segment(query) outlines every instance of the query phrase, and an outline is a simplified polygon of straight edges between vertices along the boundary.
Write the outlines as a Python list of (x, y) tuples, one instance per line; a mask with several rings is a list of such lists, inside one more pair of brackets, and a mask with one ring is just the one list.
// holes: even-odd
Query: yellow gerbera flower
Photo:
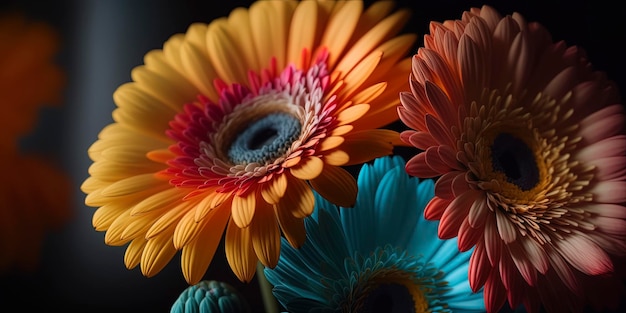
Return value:
[(43, 106), (57, 105), (61, 103), (61, 93), (65, 80), (63, 71), (53, 60), (59, 48), (57, 33), (49, 25), (29, 20), (20, 13), (11, 12), (0, 15), (0, 99), (2, 131), (0, 133), (0, 171), (3, 176), (3, 182), (0, 188), (0, 255), (0, 271), (8, 271), (16, 269), (27, 271), (34, 270), (39, 265), (42, 240), (46, 233), (67, 221), (71, 214), (69, 177), (43, 157), (24, 154), (19, 144), (21, 139), (33, 129), (36, 123), (39, 109)]
[(355, 203), (357, 188), (354, 178), (343, 166), (362, 163), (392, 153), (393, 146), (402, 142), (396, 132), (379, 128), (397, 120), (398, 95), (406, 77), (396, 74), (410, 71), (410, 59), (405, 56), (417, 37), (413, 34), (398, 35), (409, 17), (408, 10), (394, 10), (394, 2), (378, 2), (365, 9), (362, 1), (257, 1), (249, 9), (237, 8), (226, 18), (217, 19), (208, 24), (192, 24), (186, 34), (175, 35), (165, 43), (163, 49), (149, 52), (145, 57), (145, 64), (132, 70), (132, 82), (120, 86), (113, 96), (118, 107), (113, 113), (114, 123), (106, 127), (88, 152), (94, 162), (89, 170), (90, 176), (82, 185), (88, 206), (98, 207), (92, 219), (97, 231), (106, 231), (105, 243), (116, 246), (128, 244), (124, 262), (129, 269), (140, 265), (145, 276), (156, 275), (180, 249), (182, 270), (187, 283), (196, 284), (207, 270), (225, 229), (225, 247), (227, 260), (240, 281), (251, 281), (258, 261), (270, 268), (278, 262), (281, 232), (293, 246), (299, 247), (305, 240), (304, 218), (312, 213), (314, 206), (313, 188), (332, 203), (348, 207)]

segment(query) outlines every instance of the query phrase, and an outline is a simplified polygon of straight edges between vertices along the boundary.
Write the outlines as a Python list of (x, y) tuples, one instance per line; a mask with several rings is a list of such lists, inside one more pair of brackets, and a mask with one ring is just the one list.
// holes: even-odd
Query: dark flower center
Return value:
[(301, 131), (301, 125), (299, 120), (295, 117), (286, 113), (274, 113), (265, 116), (257, 120), (252, 123), (238, 135), (231, 145), (228, 151), (228, 156), (234, 164), (241, 164), (256, 163), (263, 164), (270, 163), (275, 159), (284, 154), (291, 145), (293, 141), (297, 139)]
[(411, 294), (404, 285), (391, 283), (392, 284), (381, 284), (369, 293), (358, 313), (376, 313), (380, 312), (399, 313), (415, 313), (415, 305), (414, 300)]
[(527, 191), (533, 188), (539, 181), (539, 172), (533, 152), (524, 141), (508, 133), (501, 133), (495, 139), (492, 145), (491, 149), (492, 167), (494, 171), (503, 173), (506, 177), (508, 182), (514, 184), (522, 190)]

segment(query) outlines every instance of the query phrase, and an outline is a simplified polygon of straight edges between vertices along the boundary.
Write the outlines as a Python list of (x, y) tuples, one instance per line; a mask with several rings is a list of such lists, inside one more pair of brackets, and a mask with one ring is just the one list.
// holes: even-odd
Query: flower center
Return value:
[[(364, 302), (362, 308), (357, 312), (362, 313), (388, 312), (393, 313), (417, 312), (415, 310), (417, 306), (414, 302), (415, 301), (409, 290), (404, 285), (395, 283), (389, 284), (382, 284), (370, 292)], [(420, 301), (425, 304), (426, 301)]]
[(291, 145), (298, 137), (301, 131), (301, 123), (297, 118), (289, 114), (283, 113), (273, 113), (265, 116), (253, 122), (237, 136), (228, 150), (228, 156), (233, 164), (242, 164), (253, 163), (264, 164), (273, 160), (284, 154)]
[(494, 140), (491, 149), (492, 166), (494, 171), (503, 173), (506, 177), (507, 181), (515, 185), (523, 191), (531, 190), (539, 181), (539, 170), (537, 166), (533, 152), (522, 140), (508, 133), (500, 133)]

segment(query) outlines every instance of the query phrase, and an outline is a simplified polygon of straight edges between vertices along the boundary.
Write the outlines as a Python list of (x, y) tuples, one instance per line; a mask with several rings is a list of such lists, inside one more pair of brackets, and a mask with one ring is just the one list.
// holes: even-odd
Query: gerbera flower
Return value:
[(2, 132), (0, 132), (0, 171), (4, 177), (0, 189), (0, 252), (0, 271), (20, 270), (32, 271), (39, 265), (41, 248), (44, 236), (51, 230), (61, 226), (71, 215), (69, 177), (45, 157), (24, 152), (21, 146), (21, 140), (33, 130), (41, 107), (61, 104), (61, 92), (64, 85), (64, 72), (53, 60), (59, 48), (57, 34), (49, 25), (29, 20), (19, 13), (11, 12), (0, 15), (0, 99)]
[(198, 23), (191, 25), (186, 34), (175, 35), (164, 44), (163, 50), (152, 51), (145, 56), (145, 64), (132, 70), (132, 82), (120, 86), (113, 96), (118, 107), (113, 113), (114, 123), (104, 128), (88, 152), (94, 162), (89, 170), (90, 176), (82, 185), (88, 206), (99, 207), (92, 218), (97, 231), (106, 231), (105, 243), (116, 246), (128, 244), (124, 262), (129, 269), (139, 265), (144, 275), (151, 276), (159, 272), (178, 251), (182, 249), (182, 270), (187, 283), (194, 284), (201, 279), (210, 263), (224, 231), (226, 256), (231, 268), (241, 281), (250, 281), (256, 270), (257, 259), (271, 268), (278, 262), (281, 233), (297, 248), (306, 239), (303, 218), (313, 213), (314, 204), (313, 189), (337, 205), (353, 206), (357, 190), (355, 179), (344, 167), (392, 153), (393, 145), (402, 143), (397, 132), (378, 128), (397, 120), (396, 108), (402, 79), (396, 73), (410, 69), (410, 58), (404, 58), (417, 36), (411, 34), (397, 35), (410, 16), (406, 10), (393, 11), (392, 2), (376, 3), (366, 9), (361, 1), (258, 1), (248, 9), (238, 7), (226, 18), (220, 18), (207, 25)]
[[(547, 30), (537, 23), (528, 23), (517, 13), (503, 17), (491, 7), (483, 6), (464, 13), (461, 20), (430, 23), (430, 33), (424, 37), (424, 45), (413, 58), (410, 92), (401, 93), (400, 119), (411, 129), (402, 133), (402, 140), (423, 150), (406, 163), (407, 173), (419, 177), (438, 177), (433, 198), (424, 211), (427, 219), (440, 220), (439, 233), (440, 238), (458, 237), (458, 247), (462, 252), (474, 247), (468, 276), (473, 290), (483, 288), (488, 311), (495, 312), (507, 301), (514, 307), (523, 303), (528, 311), (537, 311), (542, 303), (549, 312), (581, 311), (586, 300), (599, 306), (609, 300), (597, 293), (611, 294), (623, 288), (617, 279), (608, 278), (615, 270), (612, 258), (626, 254), (626, 174), (624, 115), (616, 87), (602, 73), (594, 71), (581, 49), (553, 41)], [(599, 282), (606, 284), (606, 288), (589, 287)]]
[(248, 303), (241, 293), (236, 290), (233, 286), (223, 282), (211, 280), (204, 280), (196, 284), (188, 287), (179, 296), (170, 309), (170, 313), (193, 313), (197, 312), (210, 313), (241, 313), (252, 312)]
[(405, 162), (400, 156), (377, 158), (373, 163), (363, 165), (358, 177), (359, 192), (355, 208), (340, 208), (316, 195), (316, 209), (312, 216), (306, 219), (307, 239), (301, 248), (295, 250), (286, 239), (282, 239), (282, 252), (277, 266), (273, 269), (266, 268), (264, 272), (269, 282), (274, 286), (273, 292), (278, 301), (291, 313), (308, 312), (484, 312), (482, 292), (472, 293), (467, 277), (470, 252), (458, 252), (456, 239), (444, 240), (437, 238), (437, 222), (427, 221), (423, 216), (424, 208), (435, 192), (433, 180), (422, 181), (408, 176), (404, 170)]

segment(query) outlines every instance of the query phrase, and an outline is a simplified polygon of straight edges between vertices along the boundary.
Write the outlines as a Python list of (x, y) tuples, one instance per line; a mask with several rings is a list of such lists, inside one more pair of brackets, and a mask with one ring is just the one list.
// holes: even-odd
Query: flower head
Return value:
[[(527, 23), (518, 13), (503, 17), (491, 7), (484, 6), (464, 13), (461, 20), (430, 23), (430, 33), (424, 37), (424, 45), (414, 57), (409, 91), (401, 94), (400, 119), (411, 129), (402, 133), (402, 140), (422, 150), (406, 164), (407, 173), (419, 177), (438, 177), (433, 198), (424, 212), (428, 219), (440, 220), (439, 233), (440, 238), (458, 237), (458, 248), (463, 251), (474, 247), (468, 276), (474, 291), (483, 287), (488, 311), (496, 312), (507, 300), (512, 307), (524, 304), (528, 311), (537, 311), (542, 304), (548, 311), (581, 311), (586, 300), (598, 305), (606, 304), (598, 291), (608, 294), (622, 288), (618, 280), (610, 277), (614, 270), (613, 258), (626, 254), (626, 153), (625, 117), (616, 86), (601, 73), (593, 70), (583, 51), (552, 40), (547, 30), (537, 23)], [(599, 281), (610, 285), (606, 288), (591, 288)]]
[(232, 286), (223, 282), (203, 280), (197, 284), (187, 287), (180, 295), (172, 306), (170, 312), (173, 313), (190, 313), (194, 312), (211, 313), (242, 313), (251, 312), (251, 308), (245, 298)]
[(23, 151), (21, 140), (33, 130), (41, 107), (60, 104), (62, 88), (64, 84), (64, 72), (53, 60), (59, 48), (57, 34), (49, 25), (30, 20), (20, 13), (12, 12), (0, 15), (0, 87), (0, 106), (2, 110), (0, 121), (2, 128), (0, 135), (0, 171), (3, 176), (3, 182), (0, 188), (0, 255), (0, 271), (17, 269), (27, 271), (33, 270), (39, 265), (41, 246), (44, 237), (49, 231), (58, 227), (68, 220), (71, 214), (69, 177), (44, 157)]
[(373, 163), (363, 165), (358, 177), (359, 192), (355, 208), (341, 208), (321, 198), (317, 199), (315, 213), (305, 220), (307, 231), (307, 240), (301, 248), (295, 249), (283, 240), (280, 260), (274, 269), (266, 268), (265, 273), (269, 282), (274, 285), (273, 292), (279, 302), (290, 312), (484, 312), (482, 292), (473, 293), (468, 283), (467, 274), (470, 252), (458, 252), (456, 239), (444, 240), (437, 238), (437, 222), (425, 220), (423, 216), (424, 206), (433, 197), (434, 184), (432, 180), (421, 181), (406, 174), (404, 161), (400, 156), (377, 158)]
[(402, 80), (396, 73), (410, 69), (410, 58), (404, 58), (416, 38), (413, 34), (397, 35), (409, 17), (406, 10), (393, 11), (393, 2), (377, 2), (365, 10), (362, 1), (257, 1), (249, 9), (237, 8), (228, 17), (215, 20), (209, 24), (192, 24), (186, 34), (175, 35), (165, 43), (163, 50), (152, 51), (145, 56), (145, 64), (132, 70), (133, 82), (120, 86), (113, 95), (117, 108), (113, 113), (114, 123), (104, 128), (88, 152), (94, 162), (89, 170), (90, 176), (82, 185), (87, 205), (98, 207), (92, 219), (97, 231), (106, 231), (105, 242), (110, 245), (128, 245), (125, 262), (128, 269), (139, 265), (146, 276), (157, 274), (180, 249), (183, 275), (191, 285), (201, 279), (210, 263), (225, 229), (225, 247), (228, 264), (241, 281), (250, 281), (255, 273), (257, 260), (272, 268), (278, 262), (281, 233), (295, 246), (300, 246), (305, 240), (304, 218), (312, 213), (314, 206), (313, 189), (333, 203), (344, 206), (353, 206), (357, 191), (355, 179), (343, 166), (361, 163), (392, 152), (393, 146), (401, 143), (398, 133), (380, 128), (398, 119), (395, 111)]

